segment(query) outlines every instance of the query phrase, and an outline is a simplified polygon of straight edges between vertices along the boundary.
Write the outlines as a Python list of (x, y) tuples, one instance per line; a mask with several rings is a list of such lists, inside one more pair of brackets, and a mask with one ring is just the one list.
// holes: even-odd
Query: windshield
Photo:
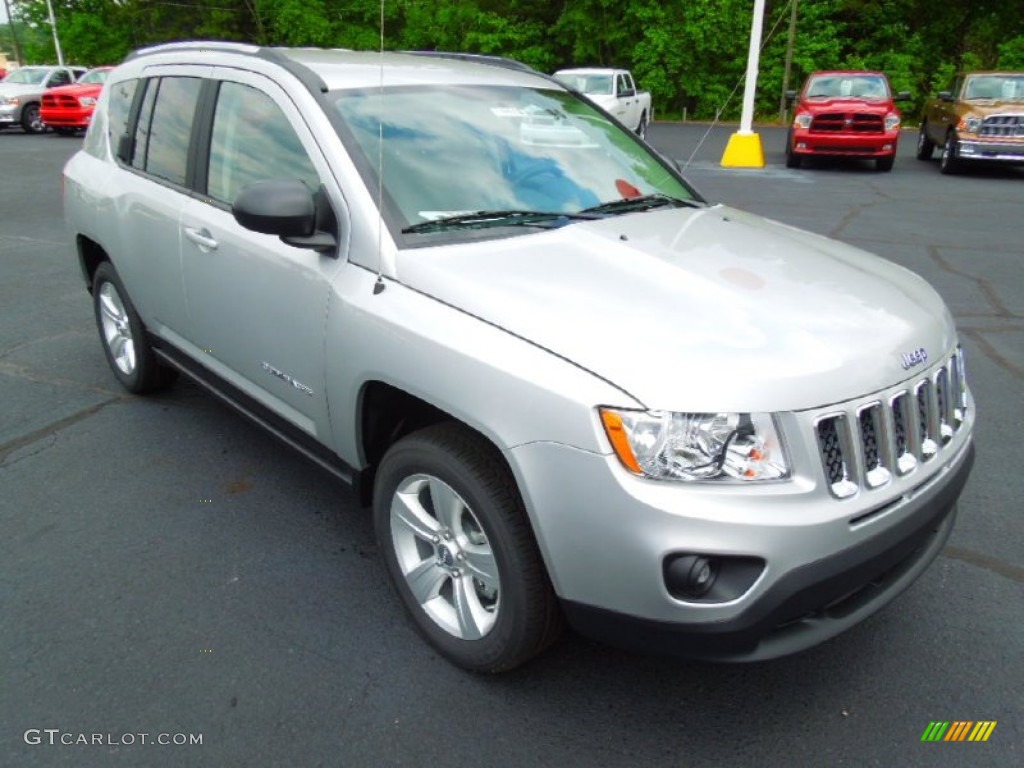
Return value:
[(1024, 101), (1024, 74), (1018, 75), (992, 75), (976, 76), (968, 78), (965, 85), (964, 99), (979, 99), (1009, 101)]
[(631, 134), (618, 127), (584, 101), (566, 92), (506, 86), (426, 86), (334, 92), (332, 99), (351, 136), (341, 138), (355, 143), (368, 188), (376, 191), (382, 158), (384, 192), (401, 230), (422, 223), (480, 211), (576, 213), (614, 201), (658, 194), (682, 200), (693, 200), (697, 196)]
[(95, 69), (88, 72), (77, 81), (78, 84), (101, 84), (105, 82), (110, 74), (110, 70), (104, 69)]
[(880, 75), (854, 75), (833, 74), (811, 76), (805, 91), (807, 98), (851, 98), (875, 100), (887, 100), (890, 96), (888, 84), (885, 78)]
[(10, 84), (32, 84), (30, 85), (40, 84), (45, 80), (48, 70), (43, 69), (23, 68), (10, 73), (3, 82)]
[(590, 95), (613, 95), (613, 79), (611, 75), (603, 74), (556, 73), (555, 77), (564, 84), (580, 92)]

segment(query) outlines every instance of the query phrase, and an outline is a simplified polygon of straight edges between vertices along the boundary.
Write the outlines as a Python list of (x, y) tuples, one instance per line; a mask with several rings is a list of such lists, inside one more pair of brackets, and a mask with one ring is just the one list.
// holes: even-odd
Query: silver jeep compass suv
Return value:
[(840, 633), (889, 602), (924, 571), (946, 542), (973, 459), (974, 408), (952, 317), (935, 291), (913, 273), (858, 249), (703, 200), (665, 160), (615, 120), (550, 78), (510, 61), (480, 57), (268, 49), (234, 44), (189, 42), (136, 52), (111, 74), (83, 147), (65, 168), (65, 208), (107, 358), (118, 381), (137, 394), (164, 386), (176, 371), (194, 378), (355, 488), (372, 508), (384, 564), (419, 631), (444, 655), (464, 668), (498, 672), (526, 661), (554, 641), (564, 620), (591, 636), (705, 658), (752, 661), (798, 651)]

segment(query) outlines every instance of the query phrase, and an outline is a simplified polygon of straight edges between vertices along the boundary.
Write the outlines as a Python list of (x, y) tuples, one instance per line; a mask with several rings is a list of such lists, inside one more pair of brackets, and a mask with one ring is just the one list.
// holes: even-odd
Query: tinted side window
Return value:
[(129, 116), (132, 104), (138, 85), (139, 80), (127, 80), (109, 86), (107, 126), (110, 145), (116, 150), (121, 136), (127, 133)]
[(270, 97), (255, 88), (225, 81), (220, 87), (214, 120), (210, 151), (207, 194), (218, 201), (231, 204), (243, 187), (255, 181), (269, 179), (299, 179), (313, 190), (319, 188), (319, 176), (286, 116)]
[(146, 82), (146, 90), (136, 126), (133, 144), (133, 153), (130, 165), (141, 170), (145, 170), (145, 162), (148, 146), (153, 108), (158, 87), (158, 80), (154, 79)]
[[(145, 172), (179, 185), (185, 185), (189, 144), (202, 80), (198, 78), (180, 77), (166, 77), (160, 79), (149, 125), (148, 142), (145, 152)], [(136, 157), (140, 156), (141, 147), (136, 147)]]

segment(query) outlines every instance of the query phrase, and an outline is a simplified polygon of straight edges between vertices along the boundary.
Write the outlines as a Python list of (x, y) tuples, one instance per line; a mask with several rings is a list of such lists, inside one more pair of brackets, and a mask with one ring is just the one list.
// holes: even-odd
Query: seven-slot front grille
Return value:
[(967, 392), (962, 350), (958, 348), (938, 369), (877, 400), (822, 417), (816, 423), (816, 437), (825, 478), (832, 494), (841, 499), (851, 496), (861, 489), (871, 490), (886, 485), (893, 477), (906, 475), (941, 452), (964, 422), (967, 408)]

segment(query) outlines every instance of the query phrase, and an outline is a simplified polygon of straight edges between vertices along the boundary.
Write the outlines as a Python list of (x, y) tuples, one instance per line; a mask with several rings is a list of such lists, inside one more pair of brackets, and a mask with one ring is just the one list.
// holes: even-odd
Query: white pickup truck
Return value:
[(577, 68), (556, 71), (554, 75), (559, 81), (582, 94), (588, 99), (610, 113), (624, 125), (634, 130), (640, 137), (645, 137), (647, 128), (652, 116), (651, 96), (649, 92), (638, 90), (631, 74), (628, 70), (608, 68)]

